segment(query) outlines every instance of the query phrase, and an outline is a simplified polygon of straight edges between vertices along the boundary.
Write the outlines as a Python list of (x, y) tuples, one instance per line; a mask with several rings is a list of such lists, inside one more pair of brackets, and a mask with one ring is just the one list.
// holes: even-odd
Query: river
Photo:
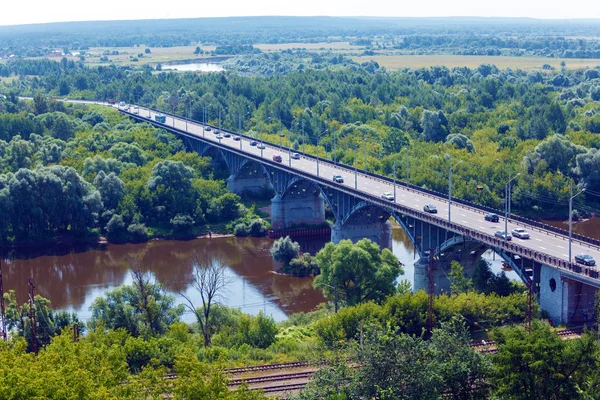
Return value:
[(175, 70), (185, 72), (194, 72), (198, 71), (203, 72), (220, 72), (225, 70), (220, 64), (212, 63), (188, 63), (186, 64), (169, 64), (171, 65), (164, 64), (161, 66), (162, 70)]
[[(239, 308), (244, 312), (255, 315), (261, 310), (280, 321), (292, 313), (310, 311), (325, 300), (321, 293), (312, 287), (312, 278), (300, 278), (274, 274), (279, 265), (272, 260), (269, 251), (273, 240), (266, 238), (246, 238), (223, 237), (210, 239), (198, 239), (186, 241), (158, 240), (140, 244), (113, 244), (23, 249), (12, 250), (3, 256), (3, 278), (5, 291), (12, 289), (16, 290), (19, 303), (25, 302), (27, 298), (27, 280), (33, 276), (38, 294), (49, 299), (53, 309), (75, 311), (84, 322), (92, 316), (89, 309), (95, 298), (118, 286), (131, 283), (129, 260), (134, 259), (182, 303), (183, 299), (178, 293), (183, 292), (190, 296), (196, 304), (200, 304), (199, 296), (190, 288), (193, 259), (196, 253), (206, 254), (227, 266), (227, 274), (230, 280), (226, 293), (221, 300), (222, 304)], [(414, 280), (414, 262), (413, 247), (403, 230), (396, 225), (393, 230), (393, 252), (404, 265), (405, 274), (398, 279)], [(313, 239), (300, 241), (302, 250), (314, 254), (327, 243), (327, 238)], [(496, 272), (500, 271), (500, 260), (492, 262), (492, 269)], [(192, 323), (192, 314), (186, 313), (182, 319)], [(486, 253), (485, 257), (492, 260), (492, 253)], [(513, 280), (517, 276), (509, 275)]]

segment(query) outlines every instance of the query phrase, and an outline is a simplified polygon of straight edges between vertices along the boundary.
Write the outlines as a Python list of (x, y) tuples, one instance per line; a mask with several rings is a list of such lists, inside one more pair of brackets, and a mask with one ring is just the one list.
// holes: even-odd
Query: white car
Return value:
[(266, 148), (264, 144), (263, 143), (259, 143), (257, 146), (258, 149), (264, 149)]
[(511, 231), (511, 232), (514, 237), (522, 239), (528, 239), (530, 238), (530, 234), (524, 229), (520, 228), (517, 228)]
[(293, 159), (299, 160), (300, 158), (300, 154), (298, 153), (292, 153), (291, 156), (292, 160)]
[(394, 201), (394, 196), (393, 194), (389, 192), (386, 192), (382, 194), (382, 198), (389, 201)]
[(125, 107), (126, 105), (127, 104), (123, 101), (122, 101), (120, 102), (119, 103), (119, 107)]

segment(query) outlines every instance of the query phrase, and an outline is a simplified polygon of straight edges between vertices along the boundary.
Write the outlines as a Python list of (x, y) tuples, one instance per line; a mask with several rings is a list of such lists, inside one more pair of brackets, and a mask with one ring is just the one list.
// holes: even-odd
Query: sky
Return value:
[(124, 0), (102, 0), (98, 1), (80, 0), (29, 0), (24, 2), (4, 0), (0, 10), (0, 25), (10, 25), (52, 22), (100, 20), (156, 19), (208, 17), (249, 16), (360, 16), (415, 17), (473, 16), (490, 17), (525, 17), (549, 19), (600, 18), (600, 0), (582, 0), (572, 3), (555, 0), (509, 0), (497, 1), (475, 0), (429, 0), (425, 1), (405, 0), (229, 0), (222, 1), (180, 0), (172, 3), (161, 0), (128, 1)]

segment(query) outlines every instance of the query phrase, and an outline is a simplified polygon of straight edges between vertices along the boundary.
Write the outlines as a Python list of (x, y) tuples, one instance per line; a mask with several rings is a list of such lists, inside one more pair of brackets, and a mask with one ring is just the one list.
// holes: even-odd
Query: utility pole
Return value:
[(317, 136), (316, 147), (316, 161), (317, 173), (317, 177), (319, 177), (319, 142), (319, 137), (321, 136)]
[(1, 315), (0, 316), (2, 320), (1, 323), (1, 331), (2, 339), (7, 342), (6, 320), (5, 313), (4, 292), (3, 288), (2, 269), (2, 260), (0, 256), (0, 311)]
[(434, 293), (435, 289), (434, 280), (434, 273), (433, 275), (435, 265), (434, 264), (434, 249), (430, 247), (429, 251), (429, 255), (428, 278), (428, 303), (427, 326), (427, 331), (428, 337), (431, 337), (433, 327), (434, 319), (433, 311)]
[(305, 140), (304, 123), (304, 119), (302, 119), (302, 142), (303, 140), (302, 147), (302, 152), (305, 153)]
[(569, 263), (573, 262), (572, 261), (572, 207), (573, 199), (585, 191), (585, 189), (583, 189), (577, 193), (578, 194), (573, 195), (573, 186), (571, 182), (570, 187), (569, 212), (569, 245), (568, 243), (569, 251), (568, 253), (569, 257)]
[(533, 309), (533, 303), (532, 305), (533, 299), (533, 281), (529, 281), (528, 288), (529, 286), (528, 295), (527, 318), (527, 329), (529, 333), (531, 332), (531, 328)]
[(35, 287), (33, 282), (33, 278), (29, 278), (28, 282), (29, 290), (29, 306), (30, 308), (29, 313), (30, 329), (32, 350), (37, 356), (38, 350), (37, 336), (36, 329), (36, 325), (35, 304), (34, 300), (35, 296)]
[(518, 173), (513, 177), (511, 179), (510, 175), (508, 181), (505, 186), (505, 234), (508, 235), (507, 228), (508, 217), (510, 214), (510, 185), (513, 180), (517, 178), (520, 174), (521, 173)]
[(452, 165), (452, 156), (450, 156), (449, 180), (449, 184), (448, 203), (448, 222), (451, 222), (451, 212), (452, 192), (452, 175), (453, 169), (461, 163), (462, 163), (462, 159), (457, 163), (454, 165)]
[(367, 171), (367, 140), (366, 135), (364, 138), (363, 136), (364, 144), (364, 170)]
[(337, 160), (336, 145), (336, 131), (334, 131), (333, 151), (333, 160), (334, 164), (337, 164)]

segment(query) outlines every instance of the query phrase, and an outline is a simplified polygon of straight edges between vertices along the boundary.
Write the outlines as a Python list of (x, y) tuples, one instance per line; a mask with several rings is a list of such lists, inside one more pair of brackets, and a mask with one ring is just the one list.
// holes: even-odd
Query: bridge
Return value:
[[(138, 121), (149, 123), (178, 135), (189, 149), (218, 160), (228, 169), (227, 187), (235, 193), (254, 192), (269, 188), (275, 192), (272, 202), (272, 225), (275, 230), (325, 223), (325, 207), (329, 207), (335, 218), (330, 239), (334, 242), (349, 238), (354, 241), (367, 237), (385, 247), (391, 247), (391, 222), (392, 217), (408, 234), (420, 259), (415, 265), (415, 290), (422, 289), (441, 293), (449, 290), (448, 270), (451, 260), (459, 260), (467, 272), (472, 269), (483, 252), (490, 249), (497, 253), (507, 265), (513, 268), (537, 298), (541, 306), (556, 323), (574, 323), (595, 320), (594, 297), (600, 285), (598, 269), (569, 262), (569, 238), (567, 232), (513, 215), (506, 222), (499, 211), (500, 223), (484, 221), (484, 215), (493, 210), (458, 199), (453, 198), (450, 205), (446, 195), (430, 191), (368, 172), (265, 142), (264, 147), (255, 145), (256, 138), (221, 129), (221, 133), (229, 137), (217, 138), (217, 128), (141, 106), (135, 106), (137, 113), (117, 107), (119, 111)], [(572, 254), (588, 254), (600, 261), (600, 241), (575, 235), (572, 241)], [(495, 231), (504, 231), (505, 222), (509, 232), (516, 228), (525, 228), (532, 235), (529, 240), (514, 238), (511, 242), (494, 236)], [(439, 214), (424, 213), (423, 207), (427, 204), (436, 205)], [(344, 183), (333, 182), (333, 175), (342, 175)], [(157, 114), (166, 116), (164, 123), (154, 121)], [(388, 201), (381, 196), (388, 191), (394, 198)], [(282, 157), (280, 162), (274, 160), (275, 155)], [(292, 157), (294, 153), (300, 154), (298, 159)]]

